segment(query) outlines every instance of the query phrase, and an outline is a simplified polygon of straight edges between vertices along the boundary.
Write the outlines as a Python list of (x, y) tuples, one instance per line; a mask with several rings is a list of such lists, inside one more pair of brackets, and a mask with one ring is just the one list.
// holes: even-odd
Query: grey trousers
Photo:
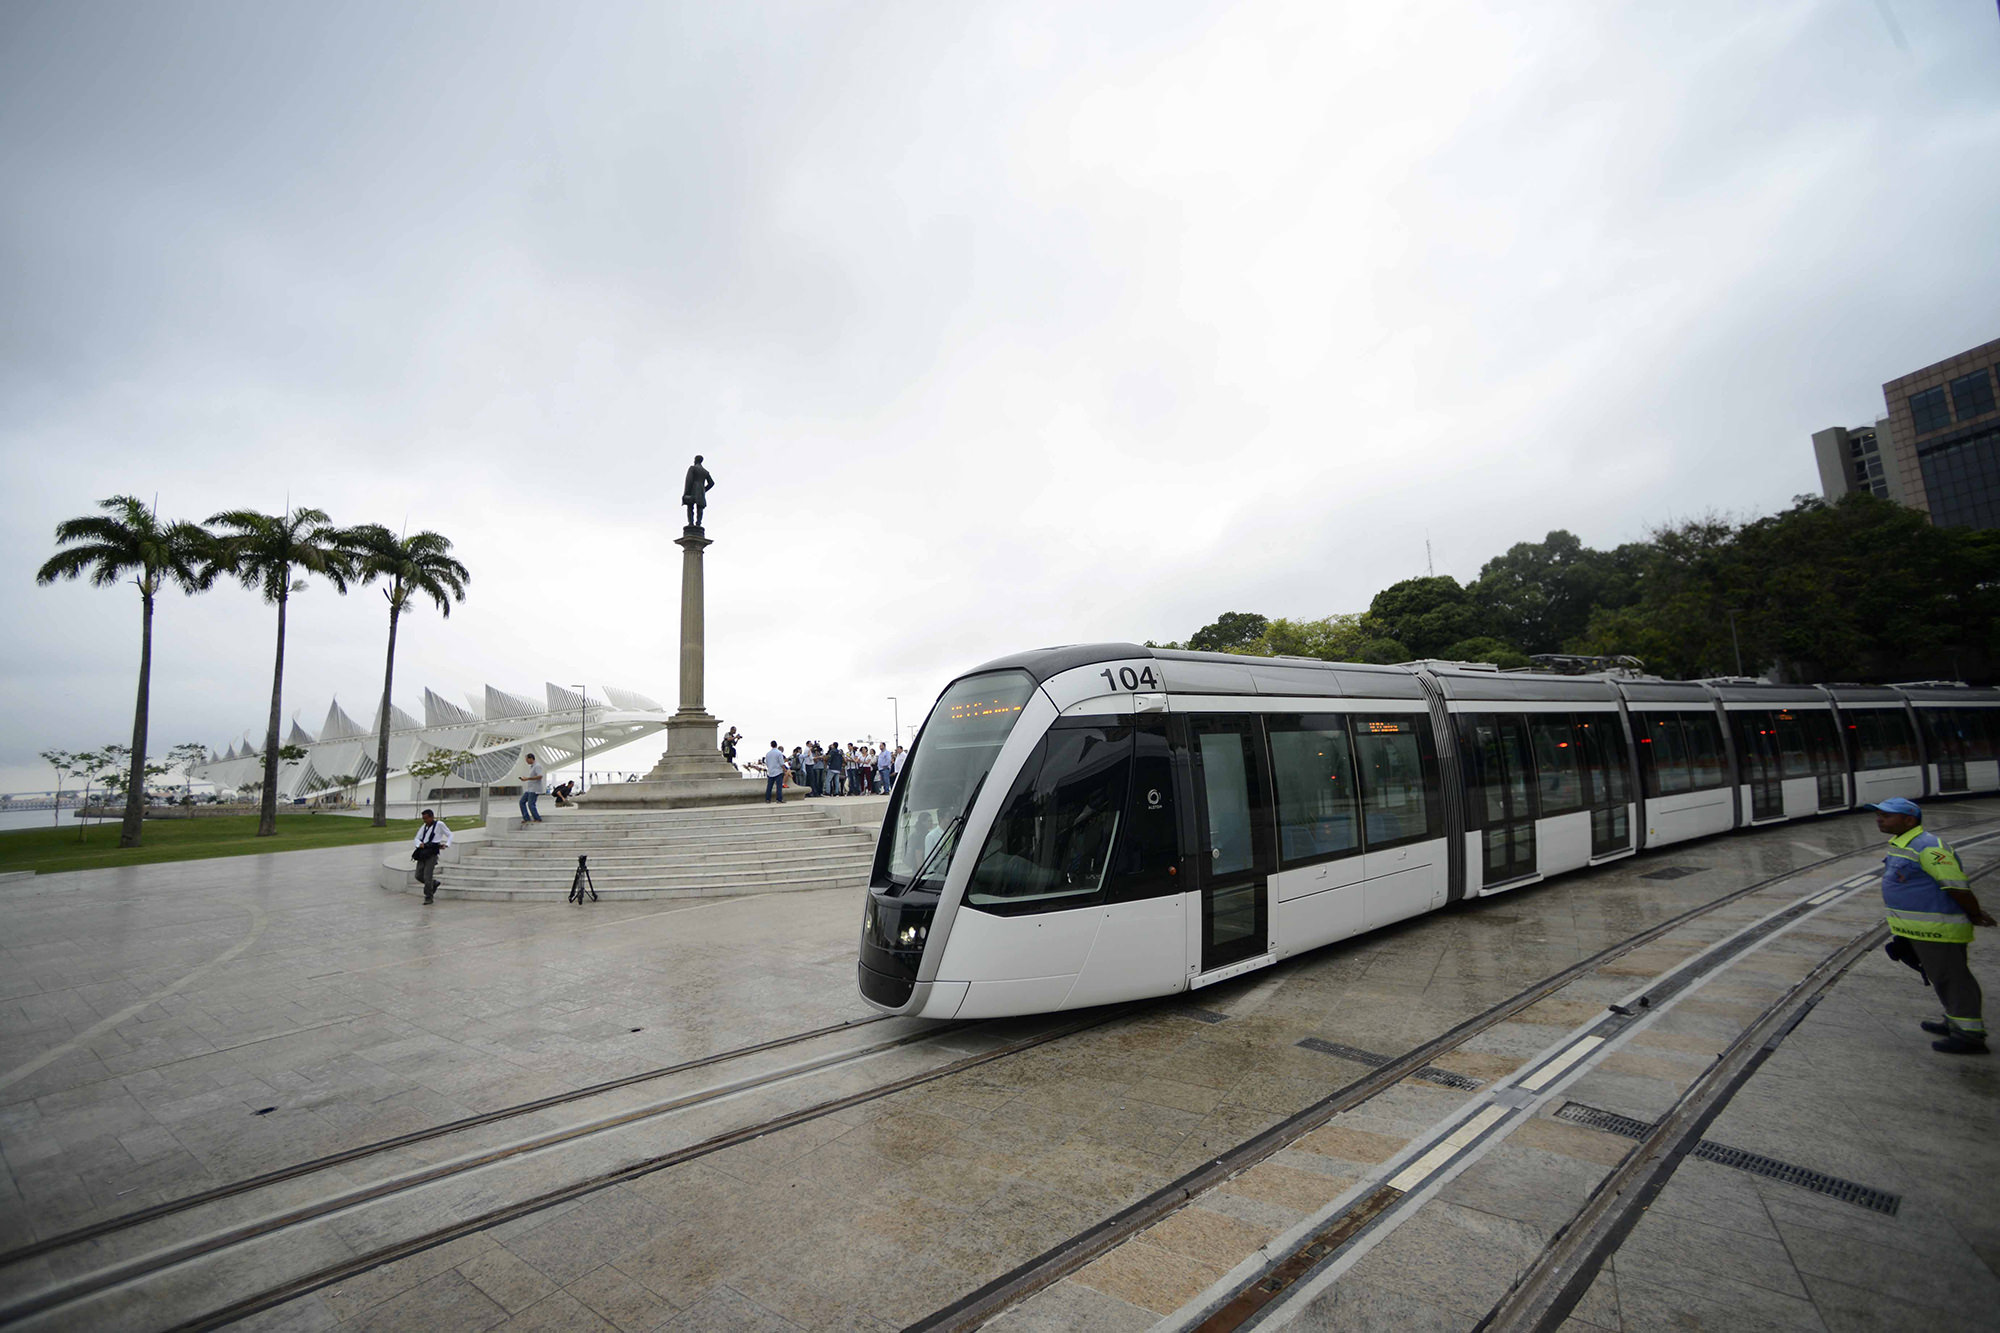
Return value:
[(1953, 1028), (1970, 1035), (1985, 1036), (1982, 1008), (1983, 999), (1981, 989), (1969, 966), (1969, 946), (1962, 943), (1942, 943), (1910, 940), (1944, 1009), (1946, 1020)]
[(439, 858), (434, 856), (419, 859), (415, 862), (417, 879), (424, 886), (427, 897), (433, 895), (439, 883), (436, 871)]

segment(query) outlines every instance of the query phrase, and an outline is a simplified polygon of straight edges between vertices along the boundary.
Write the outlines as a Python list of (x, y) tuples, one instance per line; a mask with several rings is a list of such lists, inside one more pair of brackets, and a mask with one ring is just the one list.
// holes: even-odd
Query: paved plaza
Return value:
[[(228, 1268), (167, 1268), (22, 1318), (32, 1328), (166, 1328), (337, 1262), (355, 1270), (240, 1320), (260, 1329), (892, 1329), (926, 1319), (1397, 1056), (1636, 932), (1798, 867), (1826, 863), (1682, 925), (1473, 1037), (1424, 1077), (1403, 1080), (998, 1315), (995, 1329), (1189, 1327), (1296, 1236), (1404, 1167), (1434, 1131), (1642, 987), (1816, 890), (1861, 881), (1880, 839), (1859, 814), (1684, 845), (1420, 919), (1202, 991), (1108, 1014), (961, 1026), (871, 1018), (853, 986), (858, 889), (587, 905), (419, 900), (377, 888), (378, 847), (44, 876), (0, 885), (8, 921), (0, 1052), (1, 1248), (9, 1250), (274, 1170), (741, 1048), (827, 1029), (827, 1035), (715, 1069), (686, 1070), (223, 1202), (197, 1222), (162, 1221), (147, 1244), (175, 1244), (343, 1191), (363, 1191), (479, 1152), (497, 1159), (462, 1190), (329, 1213)], [(1715, 1143), (1895, 1195), (1891, 1214), (1705, 1158), (1683, 1161), (1569, 1318), (1573, 1328), (1987, 1328), (2000, 1301), (1999, 1066), (1933, 1055), (1915, 1023), (1937, 1011), (1914, 975), (1872, 951), (1841, 978), (1701, 1135)], [(1856, 886), (1739, 956), (1595, 1057), (1489, 1151), (1408, 1194), (1407, 1213), (1266, 1313), (1260, 1327), (1469, 1329), (1495, 1306), (1632, 1146), (1575, 1109), (1652, 1123), (1757, 1015), (1880, 914), (1872, 890)], [(117, 1234), (8, 1264), (0, 1301), (61, 1289), (143, 1250)], [(608, 1172), (626, 1177), (375, 1265), (368, 1254)], [(1938, 805), (1930, 825), (1951, 838), (2000, 829), (2000, 800)], [(702, 1146), (778, 1114), (800, 1118), (728, 1147)], [(2000, 861), (1999, 840), (1966, 852), (1973, 872)], [(1992, 947), (1980, 942), (1974, 967), (1995, 985)]]

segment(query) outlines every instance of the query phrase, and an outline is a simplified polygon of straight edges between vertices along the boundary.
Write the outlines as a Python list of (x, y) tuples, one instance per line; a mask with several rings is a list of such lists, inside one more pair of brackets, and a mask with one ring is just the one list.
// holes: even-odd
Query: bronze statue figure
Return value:
[(715, 484), (713, 477), (702, 465), (704, 457), (696, 455), (692, 466), (687, 470), (682, 500), (687, 512), (687, 527), (700, 529), (706, 504), (706, 494)]

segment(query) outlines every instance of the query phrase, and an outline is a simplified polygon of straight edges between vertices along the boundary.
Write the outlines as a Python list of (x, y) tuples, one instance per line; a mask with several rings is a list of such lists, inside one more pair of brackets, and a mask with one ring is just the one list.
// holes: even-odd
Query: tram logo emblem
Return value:
[(1146, 796), (1148, 809), (1156, 811), (1163, 808), (1162, 795), (1158, 788), (1149, 789)]

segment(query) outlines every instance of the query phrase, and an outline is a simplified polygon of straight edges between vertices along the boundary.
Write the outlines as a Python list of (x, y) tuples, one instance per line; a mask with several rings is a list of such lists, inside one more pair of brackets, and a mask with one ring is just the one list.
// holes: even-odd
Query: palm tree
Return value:
[(398, 621), (404, 609), (413, 597), (428, 596), (444, 616), (449, 617), (452, 599), (463, 602), (470, 572), (450, 555), (451, 541), (433, 531), (400, 538), (381, 525), (361, 525), (346, 534), (349, 548), (357, 558), (357, 579), (364, 584), (380, 576), (389, 582), (383, 591), (389, 606), (389, 631), (385, 677), (379, 721), (372, 822), (377, 828), (386, 826), (386, 816), (391, 699)]
[(341, 532), (322, 510), (304, 507), (276, 517), (249, 510), (226, 511), (212, 516), (207, 523), (218, 530), (213, 572), (229, 574), (279, 609), (272, 692), (266, 740), (263, 749), (264, 769), (257, 836), (273, 836), (276, 831), (277, 776), (281, 753), (279, 733), (287, 608), (290, 595), (306, 587), (303, 579), (294, 582), (294, 572), (320, 574), (344, 594), (353, 573), (353, 559)]
[(140, 846), (144, 807), (144, 768), (147, 742), (153, 619), (157, 594), (171, 584), (190, 594), (205, 589), (213, 575), (205, 563), (212, 537), (199, 526), (188, 522), (160, 523), (156, 513), (136, 497), (121, 495), (100, 502), (99, 508), (108, 512), (71, 519), (56, 526), (56, 540), (62, 548), (41, 566), (36, 581), (43, 585), (88, 574), (93, 586), (111, 587), (129, 576), (142, 595), (142, 642), (126, 801), (119, 842), (120, 847)]

